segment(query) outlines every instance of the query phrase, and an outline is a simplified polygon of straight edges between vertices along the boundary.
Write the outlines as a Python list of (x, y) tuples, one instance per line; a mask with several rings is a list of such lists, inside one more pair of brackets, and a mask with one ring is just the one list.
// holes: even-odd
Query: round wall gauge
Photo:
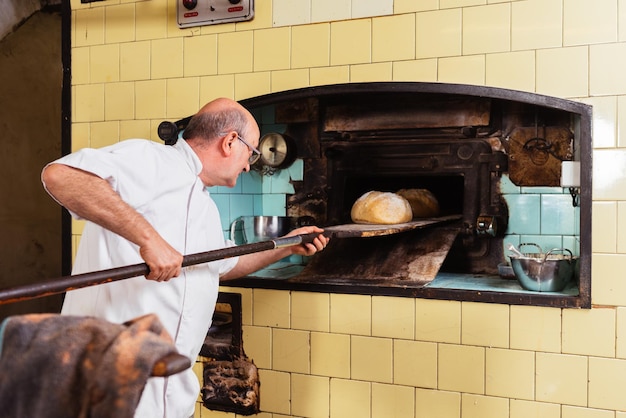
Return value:
[(278, 133), (268, 133), (261, 138), (259, 144), (259, 149), (261, 153), (260, 162), (264, 165), (271, 168), (284, 168), (289, 166), (295, 159), (295, 144), (292, 138)]

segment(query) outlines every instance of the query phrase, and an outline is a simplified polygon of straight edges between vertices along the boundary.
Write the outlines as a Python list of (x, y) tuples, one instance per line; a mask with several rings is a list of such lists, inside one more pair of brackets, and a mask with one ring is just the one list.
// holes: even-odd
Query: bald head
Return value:
[(258, 136), (258, 127), (254, 118), (251, 113), (236, 101), (226, 98), (218, 98), (204, 105), (190, 120), (183, 133), (183, 138), (187, 140), (192, 139), (202, 139), (210, 141), (215, 138), (226, 132), (235, 131), (239, 133), (243, 136)]
[(231, 99), (225, 98), (217, 98), (207, 103), (199, 109), (198, 114), (208, 112), (217, 112), (231, 110), (240, 110), (246, 112), (248, 111), (237, 102)]

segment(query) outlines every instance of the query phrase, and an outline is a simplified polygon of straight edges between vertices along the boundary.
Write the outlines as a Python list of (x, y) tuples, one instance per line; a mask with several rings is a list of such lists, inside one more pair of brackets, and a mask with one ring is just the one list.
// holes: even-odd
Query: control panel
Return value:
[(177, 24), (182, 28), (217, 24), (251, 20), (254, 16), (254, 0), (177, 0)]

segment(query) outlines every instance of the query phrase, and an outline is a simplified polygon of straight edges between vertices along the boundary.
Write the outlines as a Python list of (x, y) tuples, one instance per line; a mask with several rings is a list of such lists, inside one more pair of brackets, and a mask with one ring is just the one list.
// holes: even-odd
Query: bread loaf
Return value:
[(412, 210), (413, 218), (422, 218), (435, 217), (439, 216), (440, 211), (439, 204), (435, 196), (427, 189), (402, 189), (395, 192), (399, 195), (407, 199), (410, 204)]
[(411, 221), (413, 216), (410, 204), (406, 199), (399, 195), (391, 192), (370, 191), (364, 194), (356, 200), (352, 207), (351, 216), (353, 222), (364, 224), (397, 224)]

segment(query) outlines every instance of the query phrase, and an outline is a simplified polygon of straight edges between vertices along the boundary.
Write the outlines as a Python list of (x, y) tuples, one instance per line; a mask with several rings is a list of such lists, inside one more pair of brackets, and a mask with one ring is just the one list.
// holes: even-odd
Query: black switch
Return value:
[(186, 9), (190, 10), (194, 9), (197, 5), (197, 0), (183, 0), (183, 5)]

